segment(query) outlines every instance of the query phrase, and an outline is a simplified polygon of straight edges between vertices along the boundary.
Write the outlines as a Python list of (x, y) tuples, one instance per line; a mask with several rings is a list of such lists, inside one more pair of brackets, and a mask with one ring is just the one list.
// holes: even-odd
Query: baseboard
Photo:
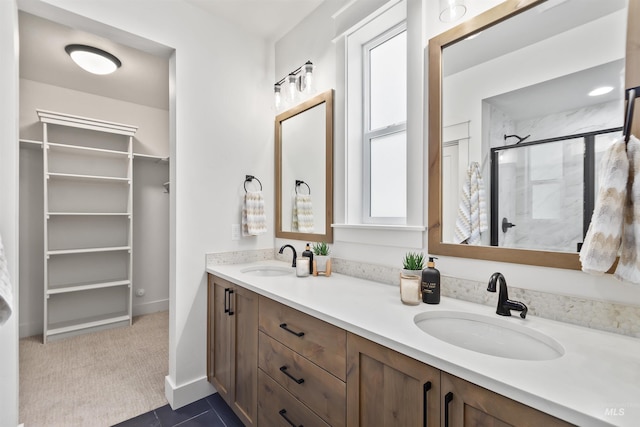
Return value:
[(42, 322), (28, 322), (19, 324), (19, 338), (23, 338), (38, 335), (42, 335), (43, 331), (43, 326)]
[(132, 308), (133, 316), (137, 316), (142, 315), (154, 313), (162, 311), (169, 311), (169, 299), (165, 299), (161, 300), (154, 301), (138, 304), (134, 304)]
[(201, 399), (216, 392), (216, 391), (212, 384), (208, 382), (207, 378), (203, 377), (177, 387), (169, 376), (165, 376), (165, 396), (171, 407), (174, 410)]

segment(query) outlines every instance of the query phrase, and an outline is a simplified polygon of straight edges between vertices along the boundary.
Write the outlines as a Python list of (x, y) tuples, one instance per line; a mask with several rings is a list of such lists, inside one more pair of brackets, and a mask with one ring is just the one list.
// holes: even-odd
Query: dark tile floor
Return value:
[(176, 426), (185, 427), (196, 427), (200, 426), (215, 427), (245, 427), (242, 423), (220, 396), (217, 392), (214, 394), (173, 411), (168, 404), (162, 407), (120, 423), (112, 427), (172, 427)]

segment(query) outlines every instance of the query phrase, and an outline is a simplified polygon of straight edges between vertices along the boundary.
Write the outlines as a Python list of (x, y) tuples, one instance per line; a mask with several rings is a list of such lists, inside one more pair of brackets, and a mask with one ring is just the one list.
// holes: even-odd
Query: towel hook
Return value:
[(298, 193), (298, 186), (303, 185), (303, 184), (307, 186), (308, 190), (308, 194), (310, 195), (310, 189), (309, 185), (305, 182), (301, 180), (296, 180), (295, 183), (295, 191), (297, 195)]
[(624, 124), (623, 133), (625, 140), (627, 144), (630, 138), (633, 120), (634, 109), (635, 99), (639, 96), (638, 91), (639, 87), (626, 90), (627, 107)]
[(254, 176), (252, 175), (246, 175), (245, 181), (244, 182), (244, 186), (245, 192), (247, 192), (246, 183), (249, 182), (250, 182), (255, 179), (256, 180), (257, 180), (260, 185), (260, 191), (262, 191), (262, 185), (260, 180)]

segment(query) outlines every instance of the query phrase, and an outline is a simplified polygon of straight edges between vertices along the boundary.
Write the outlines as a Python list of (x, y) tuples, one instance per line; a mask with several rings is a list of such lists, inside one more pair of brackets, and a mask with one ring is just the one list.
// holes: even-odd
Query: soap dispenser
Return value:
[(302, 253), (302, 257), (306, 257), (309, 258), (310, 274), (313, 274), (313, 253), (310, 248), (310, 244), (308, 243), (307, 242), (305, 250)]
[(423, 302), (429, 304), (439, 304), (440, 300), (440, 272), (435, 267), (434, 259), (438, 259), (435, 257), (429, 257), (427, 266), (422, 272), (421, 289)]

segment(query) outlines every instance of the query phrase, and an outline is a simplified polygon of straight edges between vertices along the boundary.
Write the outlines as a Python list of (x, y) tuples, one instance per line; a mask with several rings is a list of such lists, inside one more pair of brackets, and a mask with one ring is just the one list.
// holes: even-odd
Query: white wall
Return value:
[[(334, 192), (335, 222), (344, 222), (345, 192), (345, 150), (343, 98), (341, 83), (344, 72), (342, 61), (344, 53), (339, 43), (334, 43), (333, 38), (339, 36), (330, 30), (338, 25), (331, 17), (341, 6), (338, 2), (326, 2), (302, 23), (276, 43), (276, 70), (278, 74), (307, 56), (318, 55), (317, 70), (326, 88), (336, 87), (335, 161)], [(640, 304), (640, 289), (635, 286), (618, 282), (609, 275), (602, 277), (588, 276), (583, 272), (450, 257), (440, 257), (436, 265), (443, 275), (485, 282), (494, 271), (501, 271), (514, 286), (524, 288), (626, 304)], [(414, 250), (412, 245), (398, 243), (402, 232), (390, 231), (378, 232), (377, 236), (366, 243), (340, 241), (339, 233), (335, 233), (337, 239), (332, 246), (334, 256), (352, 260), (398, 267), (405, 250)], [(429, 39), (458, 24), (444, 24), (438, 21), (438, 0), (422, 0), (424, 34), (423, 49), (427, 49)], [(465, 19), (472, 17), (498, 4), (500, 0), (467, 1), (468, 10)], [(427, 117), (428, 94), (426, 88), (421, 92), (423, 109), (422, 124), (425, 131), (422, 143), (427, 146)], [(420, 202), (425, 206), (423, 224), (426, 224), (426, 182)], [(425, 171), (428, 166), (426, 149), (422, 163)], [(428, 247), (423, 243), (422, 251), (428, 252)], [(302, 246), (303, 242), (294, 242), (298, 248)], [(328, 68), (337, 63), (335, 70)], [(424, 81), (429, 79), (425, 70)]]
[[(134, 172), (133, 293), (133, 314), (138, 315), (169, 309), (169, 195), (164, 193), (163, 183), (169, 181), (169, 168), (167, 163), (154, 164), (152, 160), (136, 158), (134, 162)], [(49, 110), (138, 126), (134, 141), (134, 153), (152, 154), (165, 157), (169, 155), (169, 111), (131, 103), (26, 79), (20, 79), (20, 138), (42, 141), (42, 125), (37, 118), (36, 109)], [(22, 144), (20, 151), (20, 269), (21, 279), (20, 294), (21, 298), (20, 337), (42, 334), (43, 321), (43, 267), (42, 256), (43, 232), (42, 149), (29, 144)], [(147, 293), (142, 297), (136, 297), (135, 292), (142, 287)]]
[(10, 275), (13, 281), (14, 305), (14, 312), (7, 322), (0, 327), (0, 426), (13, 427), (18, 425), (18, 269), (18, 108), (18, 14), (15, 0), (0, 1), (0, 63), (0, 137), (0, 233), (2, 237)]
[(231, 224), (240, 222), (240, 201), (245, 174), (256, 175), (264, 184), (268, 218), (273, 218), (273, 118), (271, 114), (273, 74), (268, 68), (272, 63), (267, 43), (238, 29), (182, 1), (128, 0), (92, 0), (80, 2), (72, 0), (23, 1), (21, 5), (26, 11), (54, 20), (81, 21), (82, 25), (87, 25), (86, 17), (96, 22), (89, 25), (89, 31), (126, 43), (120, 30), (176, 49), (172, 62), (170, 131), (171, 183), (170, 326), (169, 374), (166, 379), (166, 394), (173, 407), (182, 406), (213, 391), (206, 379), (206, 306), (205, 253), (221, 251), (272, 247), (274, 234), (271, 228), (266, 235), (231, 242)]

